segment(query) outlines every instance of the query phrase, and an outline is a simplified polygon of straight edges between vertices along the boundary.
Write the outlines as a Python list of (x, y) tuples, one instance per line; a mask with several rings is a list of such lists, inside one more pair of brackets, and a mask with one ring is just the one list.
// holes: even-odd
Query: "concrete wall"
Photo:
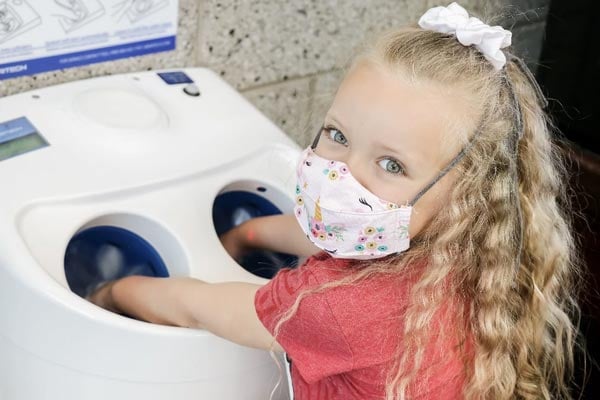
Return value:
[[(447, 5), (450, 1), (418, 0), (299, 0), (292, 2), (276, 0), (180, 0), (180, 4), (177, 50), (168, 52), (19, 78), (0, 82), (0, 97), (32, 89), (90, 77), (134, 71), (177, 67), (206, 66), (217, 72), (302, 146), (307, 145), (327, 110), (341, 77), (341, 69), (351, 55), (352, 49), (366, 36), (388, 28), (416, 21), (430, 6)], [(459, 3), (470, 12), (486, 17), (495, 16), (493, 22), (513, 30), (515, 47), (535, 67), (541, 43), (548, 0), (463, 0)]]

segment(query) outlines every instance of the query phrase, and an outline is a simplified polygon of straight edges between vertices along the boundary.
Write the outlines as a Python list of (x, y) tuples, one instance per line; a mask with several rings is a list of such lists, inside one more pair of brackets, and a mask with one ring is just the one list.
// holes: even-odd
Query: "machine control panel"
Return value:
[(185, 72), (181, 71), (170, 71), (166, 72), (162, 72), (156, 73), (163, 81), (169, 85), (173, 85), (186, 84), (183, 88), (183, 92), (187, 95), (193, 97), (197, 97), (201, 95), (200, 89), (194, 82)]

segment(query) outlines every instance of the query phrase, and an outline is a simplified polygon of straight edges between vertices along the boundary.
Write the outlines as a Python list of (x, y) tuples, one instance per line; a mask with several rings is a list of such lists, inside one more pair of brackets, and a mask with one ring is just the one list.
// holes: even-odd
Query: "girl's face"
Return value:
[[(351, 70), (342, 83), (326, 116), (318, 145), (315, 152), (322, 157), (347, 163), (353, 176), (365, 187), (380, 198), (402, 205), (412, 200), (417, 193), (433, 180), (461, 149), (460, 141), (452, 139), (449, 126), (458, 126), (467, 117), (467, 104), (456, 93), (450, 94), (428, 84), (415, 85), (374, 65), (363, 63)], [(452, 170), (415, 203), (409, 227), (410, 237), (416, 236), (436, 212), (445, 204), (451, 187), (456, 178)]]

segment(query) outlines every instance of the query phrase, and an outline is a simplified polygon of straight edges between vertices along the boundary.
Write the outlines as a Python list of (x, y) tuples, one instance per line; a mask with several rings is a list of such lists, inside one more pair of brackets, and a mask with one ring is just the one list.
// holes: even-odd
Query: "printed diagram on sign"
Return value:
[(119, 21), (125, 16), (132, 24), (169, 5), (169, 0), (125, 0), (115, 5), (115, 11), (114, 16), (116, 16)]
[(102, 3), (97, 0), (53, 0), (61, 9), (62, 14), (55, 14), (54, 16), (58, 18), (60, 24), (66, 33), (68, 33), (79, 28), (104, 15), (105, 13), (105, 9)]
[(41, 16), (24, 0), (10, 0), (2, 1), (0, 0), (0, 44), (20, 35), (29, 30), (41, 24)]
[(0, 81), (17, 77), (130, 57), (175, 50), (178, 25), (178, 8), (179, 0), (0, 0)]

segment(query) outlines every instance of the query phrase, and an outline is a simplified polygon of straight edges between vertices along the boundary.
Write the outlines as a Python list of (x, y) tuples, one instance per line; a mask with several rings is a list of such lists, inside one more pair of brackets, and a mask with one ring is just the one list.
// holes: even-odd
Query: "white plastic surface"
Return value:
[[(51, 146), (0, 162), (0, 180), (3, 184), (0, 200), (0, 386), (0, 400), (163, 399), (267, 399), (282, 372), (266, 351), (242, 347), (201, 330), (154, 325), (116, 315), (93, 305), (71, 292), (65, 278), (63, 260), (67, 243), (80, 229), (103, 224), (122, 226), (140, 235), (153, 245), (165, 261), (171, 275), (192, 276), (211, 282), (232, 280), (265, 282), (237, 265), (221, 247), (212, 224), (212, 202), (221, 191), (243, 188), (251, 191), (262, 185), (268, 189), (262, 194), (284, 211), (291, 211), (298, 148), (280, 130), (214, 73), (206, 69), (189, 69), (185, 71), (198, 86), (202, 96), (192, 97), (184, 93), (181, 85), (167, 85), (153, 72), (91, 79), (0, 99), (0, 122), (26, 116)], [(275, 399), (287, 399), (285, 372)]]
[(74, 100), (74, 107), (77, 113), (95, 123), (111, 128), (122, 129), (147, 130), (165, 130), (169, 124), (168, 118), (157, 103), (153, 101), (143, 94), (130, 89), (126, 90), (120, 89), (106, 89), (102, 88), (85, 91), (77, 95)]

